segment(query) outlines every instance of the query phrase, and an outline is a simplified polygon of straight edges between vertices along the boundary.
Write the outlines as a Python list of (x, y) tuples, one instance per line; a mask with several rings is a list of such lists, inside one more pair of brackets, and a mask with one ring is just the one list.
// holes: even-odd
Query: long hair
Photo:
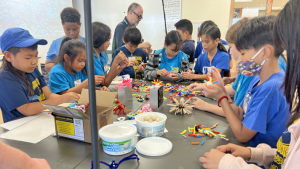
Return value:
[(300, 70), (299, 66), (300, 62), (300, 23), (296, 21), (300, 20), (300, 0), (290, 0), (285, 6), (282, 11), (278, 14), (274, 26), (274, 38), (276, 50), (286, 49), (287, 53), (287, 68), (285, 78), (283, 85), (284, 89), (285, 89), (284, 93), (287, 101), (290, 105), (290, 110), (291, 116), (286, 126), (290, 126), (296, 119), (300, 118), (300, 106), (298, 102), (300, 94)]
[[(221, 37), (221, 33), (218, 27), (214, 25), (212, 25), (208, 27), (204, 30), (202, 35), (206, 35), (208, 36), (213, 40), (220, 39)], [(224, 46), (220, 40), (217, 46), (217, 47), (220, 51), (224, 51), (224, 52), (228, 53), (227, 49)]]

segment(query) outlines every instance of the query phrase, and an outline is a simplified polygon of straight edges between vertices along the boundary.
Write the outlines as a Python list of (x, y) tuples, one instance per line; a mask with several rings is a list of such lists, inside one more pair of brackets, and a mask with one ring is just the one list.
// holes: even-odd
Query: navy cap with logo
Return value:
[(5, 30), (3, 34), (1, 35), (0, 40), (0, 46), (2, 53), (3, 53), (12, 47), (27, 47), (31, 46), (35, 44), (42, 45), (46, 45), (47, 43), (48, 42), (44, 39), (36, 39), (28, 32), (30, 31), (20, 28), (10, 28), (6, 30)]

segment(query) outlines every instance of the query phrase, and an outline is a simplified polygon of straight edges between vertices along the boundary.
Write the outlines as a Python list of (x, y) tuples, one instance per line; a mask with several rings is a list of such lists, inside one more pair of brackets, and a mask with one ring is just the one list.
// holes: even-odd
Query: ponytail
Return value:
[(217, 46), (217, 48), (221, 51), (228, 53), (227, 49), (225, 47), (220, 40)]

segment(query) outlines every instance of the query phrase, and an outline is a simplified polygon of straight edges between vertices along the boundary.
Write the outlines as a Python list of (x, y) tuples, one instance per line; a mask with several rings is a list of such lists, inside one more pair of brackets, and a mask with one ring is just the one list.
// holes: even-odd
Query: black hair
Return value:
[(208, 27), (213, 26), (211, 25), (217, 26), (213, 21), (209, 20), (205, 21), (201, 24), (199, 31), (199, 36), (201, 37), (203, 33), (203, 31), (207, 29)]
[(190, 21), (186, 19), (183, 19), (179, 21), (173, 26), (177, 27), (175, 28), (181, 30), (183, 33), (187, 31), (188, 31), (191, 36), (193, 31), (193, 26), (191, 22), (192, 21)]
[(61, 20), (63, 25), (64, 24), (66, 23), (64, 22), (74, 22), (78, 24), (79, 26), (80, 24), (80, 18), (81, 16), (77, 9), (71, 7), (68, 7), (64, 8), (60, 14)]
[[(249, 49), (253, 48), (256, 50), (258, 50), (263, 46), (267, 44), (272, 45), (275, 49), (275, 45), (273, 35), (273, 27), (275, 20), (275, 16), (263, 16), (261, 17), (257, 17), (250, 20), (238, 31), (236, 36), (235, 39), (235, 43), (237, 50)], [(278, 57), (281, 53), (282, 54), (283, 50), (274, 50), (274, 55)]]
[(180, 50), (183, 43), (182, 37), (181, 36), (179, 32), (174, 30), (173, 30), (168, 33), (167, 34), (165, 38), (165, 42), (167, 46), (169, 46), (174, 43), (175, 45), (176, 43), (176, 47), (175, 50), (178, 51)]
[[(12, 66), (11, 62), (7, 61), (5, 57), (3, 57), (3, 60), (1, 68), (4, 70), (11, 72), (13, 74), (23, 81), (28, 89), (28, 96), (33, 96), (34, 94), (32, 87), (32, 85), (28, 80), (25, 73), (22, 71)], [(16, 56), (16, 54), (20, 52), (21, 47), (12, 47), (7, 50), (15, 56)], [(23, 47), (21, 48), (25, 48), (33, 50), (37, 50), (37, 44), (34, 44), (34, 45), (27, 47)]]
[(110, 36), (111, 30), (108, 26), (100, 22), (94, 22), (92, 23), (93, 37), (93, 46), (94, 48), (98, 48), (107, 41), (108, 41)]
[(134, 27), (129, 27), (125, 29), (124, 34), (124, 39), (125, 43), (131, 42), (130, 43), (133, 45), (139, 45), (142, 41), (142, 37), (140, 32), (139, 29), (138, 29)]
[(128, 8), (127, 14), (128, 13), (131, 11), (137, 12), (138, 6), (141, 6), (137, 3), (132, 3)]
[(59, 53), (56, 59), (56, 63), (64, 64), (62, 63), (66, 60), (64, 60), (64, 55), (66, 54), (70, 57), (71, 61), (72, 62), (73, 62), (77, 55), (82, 52), (85, 52), (85, 44), (79, 40), (73, 39), (69, 37), (65, 37), (62, 41), (60, 47)]
[(287, 65), (285, 77), (283, 85), (284, 86), (286, 99), (290, 106), (290, 110), (291, 116), (287, 124), (289, 127), (296, 120), (300, 117), (300, 106), (299, 102), (300, 90), (300, 71), (299, 67), (300, 61), (300, 48), (297, 46), (300, 46), (300, 26), (298, 20), (300, 20), (300, 10), (299, 12), (300, 4), (300, 0), (290, 0), (278, 15), (275, 22), (274, 27), (274, 39), (276, 48), (283, 50), (284, 48), (287, 52)]
[[(208, 36), (213, 40), (219, 39), (219, 41), (221, 37), (221, 33), (218, 27), (214, 25), (212, 25), (203, 30), (201, 37), (202, 35), (206, 35)], [(220, 40), (217, 46), (217, 48), (221, 51), (228, 53), (227, 49), (224, 46)]]

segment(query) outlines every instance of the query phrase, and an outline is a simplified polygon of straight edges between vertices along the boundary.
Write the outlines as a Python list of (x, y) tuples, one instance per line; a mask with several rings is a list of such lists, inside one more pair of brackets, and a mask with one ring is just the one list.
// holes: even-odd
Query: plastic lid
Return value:
[(164, 155), (168, 153), (172, 150), (172, 143), (168, 140), (164, 138), (158, 137), (147, 137), (149, 138), (145, 138), (139, 141), (136, 146), (136, 150), (140, 153), (147, 156), (160, 156)]
[(99, 133), (100, 137), (108, 138), (113, 139), (113, 138), (117, 138), (132, 137), (133, 134), (134, 136), (137, 130), (135, 126), (131, 124), (118, 123), (116, 124), (110, 124), (103, 127), (99, 130)]

